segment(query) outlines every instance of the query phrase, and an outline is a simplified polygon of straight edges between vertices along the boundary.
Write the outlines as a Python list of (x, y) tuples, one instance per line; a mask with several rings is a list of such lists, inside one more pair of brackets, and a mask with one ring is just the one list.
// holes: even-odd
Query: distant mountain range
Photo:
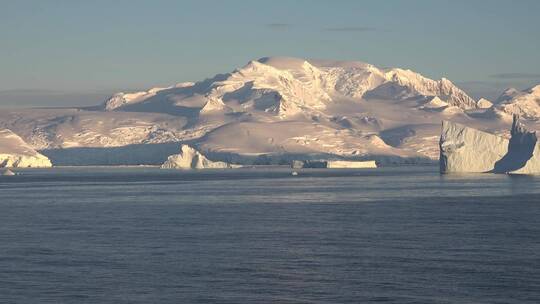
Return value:
[(127, 93), (118, 93), (105, 103), (103, 108), (107, 110), (144, 108), (148, 104), (183, 106), (182, 101), (194, 95), (204, 96), (203, 112), (220, 110), (253, 111), (262, 111), (284, 117), (325, 109), (330, 104), (345, 98), (356, 99), (362, 98), (404, 100), (437, 96), (449, 104), (464, 109), (477, 108), (476, 102), (465, 93), (445, 78), (437, 81), (426, 78), (419, 74), (409, 70), (397, 69), (380, 69), (372, 65), (360, 62), (307, 61), (295, 58), (263, 58), (256, 61), (251, 61), (245, 66), (231, 73), (217, 75), (212, 78), (196, 83), (183, 83), (167, 88), (155, 88), (145, 92)]
[(300, 158), (374, 159), (381, 163), (398, 162), (429, 162), (438, 159), (438, 144), (441, 120), (449, 120), (491, 132), (504, 134), (511, 122), (511, 114), (519, 114), (531, 130), (537, 129), (540, 116), (540, 85), (520, 92), (514, 89), (507, 90), (494, 102), (483, 99), (476, 101), (447, 79), (433, 80), (412, 71), (395, 68), (379, 68), (363, 62), (308, 60), (296, 58), (271, 57), (252, 61), (235, 71), (192, 83), (181, 83), (173, 86), (138, 92), (118, 93), (99, 105), (86, 108), (56, 109), (31, 109), (11, 110), (0, 113), (0, 129), (8, 129), (16, 133), (33, 148), (48, 156), (56, 164), (161, 164), (169, 155), (177, 153), (181, 143), (188, 143), (211, 158), (239, 163), (281, 163)]

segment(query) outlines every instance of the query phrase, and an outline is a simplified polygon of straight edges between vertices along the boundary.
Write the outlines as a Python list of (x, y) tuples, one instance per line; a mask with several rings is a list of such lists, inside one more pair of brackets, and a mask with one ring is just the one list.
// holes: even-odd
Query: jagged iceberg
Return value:
[(440, 173), (503, 173), (526, 174), (540, 174), (540, 147), (537, 143), (537, 137), (535, 132), (529, 132), (519, 121), (519, 117), (514, 114), (510, 139), (480, 131), (463, 125), (446, 121), (442, 122), (442, 133), (440, 139)]
[(35, 150), (20, 137), (8, 129), (4, 129), (0, 131), (0, 167), (51, 167), (52, 165), (51, 161), (46, 157)]
[(167, 169), (207, 169), (230, 168), (235, 168), (240, 166), (230, 164), (225, 162), (217, 161), (212, 161), (208, 159), (202, 154), (198, 151), (191, 147), (187, 145), (182, 145), (180, 153), (169, 156), (167, 160), (163, 164), (160, 168)]

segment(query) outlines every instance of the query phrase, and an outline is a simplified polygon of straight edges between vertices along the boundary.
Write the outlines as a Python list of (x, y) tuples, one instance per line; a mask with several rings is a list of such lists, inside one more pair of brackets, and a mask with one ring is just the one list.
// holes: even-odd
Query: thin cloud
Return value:
[(502, 79), (540, 79), (540, 74), (538, 73), (499, 73), (501, 74), (496, 74), (490, 75), (491, 78)]
[(374, 27), (360, 26), (348, 26), (344, 27), (331, 27), (325, 28), (322, 30), (329, 32), (370, 32), (377, 31), (378, 29)]

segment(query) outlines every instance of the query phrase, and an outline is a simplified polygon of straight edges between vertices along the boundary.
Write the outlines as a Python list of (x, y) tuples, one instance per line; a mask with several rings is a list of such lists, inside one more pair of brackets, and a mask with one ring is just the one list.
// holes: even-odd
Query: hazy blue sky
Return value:
[(365, 61), (380, 66), (391, 66), (408, 68), (434, 78), (447, 77), (474, 95), (498, 93), (504, 86), (515, 85), (521, 88), (540, 82), (540, 23), (538, 19), (540, 1), (433, 1), (206, 1), (98, 1), (55, 0), (15, 1), (0, 0), (0, 106), (14, 103), (39, 105), (81, 103), (91, 104), (116, 90), (144, 88), (206, 78), (218, 73), (230, 71), (252, 59), (267, 56), (291, 56)]

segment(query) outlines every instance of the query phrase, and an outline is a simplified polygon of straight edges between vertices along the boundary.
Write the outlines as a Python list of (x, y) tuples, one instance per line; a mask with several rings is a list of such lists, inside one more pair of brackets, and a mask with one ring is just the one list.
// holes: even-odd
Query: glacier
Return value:
[(440, 173), (500, 173), (523, 174), (540, 174), (540, 146), (537, 142), (536, 132), (529, 132), (519, 120), (519, 115), (514, 115), (509, 139), (471, 128), (461, 124), (446, 121), (442, 122), (442, 131), (440, 139)]

